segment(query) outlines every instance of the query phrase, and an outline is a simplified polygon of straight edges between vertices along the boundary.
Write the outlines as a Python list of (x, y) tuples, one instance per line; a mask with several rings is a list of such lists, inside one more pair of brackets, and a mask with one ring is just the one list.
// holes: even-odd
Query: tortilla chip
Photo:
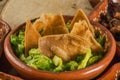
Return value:
[(62, 15), (60, 14), (56, 15), (55, 15), (52, 20), (53, 21), (48, 21), (48, 23), (44, 30), (44, 31), (43, 35), (47, 35), (60, 34), (64, 34), (69, 33), (69, 32), (65, 25), (65, 22)]
[(35, 28), (39, 33), (46, 25), (47, 24), (43, 23), (44, 22), (39, 19), (37, 19), (33, 24), (33, 28)]
[(75, 23), (79, 21), (80, 20), (85, 20), (87, 23), (90, 29), (90, 30), (94, 36), (94, 30), (89, 21), (86, 15), (82, 10), (83, 9), (79, 9), (75, 15), (72, 21), (71, 20), (70, 29), (71, 31)]
[(86, 21), (84, 20), (81, 21), (80, 19), (80, 21), (75, 23), (72, 30), (70, 34), (74, 34), (75, 36), (75, 34), (80, 36), (84, 38), (89, 42), (91, 49), (95, 52), (102, 50), (101, 51), (103, 50), (101, 45), (96, 41), (91, 31), (90, 30), (88, 25)]
[(48, 23), (50, 23), (52, 21), (53, 15), (51, 14), (42, 14), (40, 18), (38, 19), (33, 23), (33, 27), (42, 35), (43, 35), (44, 30)]
[(55, 55), (61, 58), (65, 61), (68, 61), (73, 59), (77, 57), (76, 56), (83, 54), (85, 54), (85, 52), (88, 48), (92, 47), (91, 46), (87, 40), (80, 36), (71, 34), (61, 34), (57, 35), (52, 35), (41, 37), (39, 40), (39, 48), (43, 54), (49, 57), (53, 57)]
[(30, 20), (26, 20), (25, 34), (25, 56), (28, 56), (28, 53), (29, 49), (33, 48), (38, 47), (38, 40), (40, 36), (40, 34), (34, 29)]
[(44, 24), (47, 24), (51, 22), (54, 16), (55, 15), (48, 13), (50, 14), (42, 14), (40, 18), (41, 22), (42, 20)]

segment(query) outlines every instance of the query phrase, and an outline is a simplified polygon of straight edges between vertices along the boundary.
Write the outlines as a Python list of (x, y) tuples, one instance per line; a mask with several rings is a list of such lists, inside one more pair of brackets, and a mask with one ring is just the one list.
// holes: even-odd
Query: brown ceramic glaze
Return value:
[(104, 15), (107, 11), (108, 4), (108, 0), (103, 0), (99, 3), (97, 4), (99, 5), (96, 5), (92, 12), (89, 14), (89, 19), (93, 21), (98, 21), (99, 18), (101, 13), (104, 13)]
[[(99, 18), (101, 13), (102, 13), (106, 14), (108, 5), (108, 0), (104, 0), (100, 1), (94, 8), (92, 12), (91, 10), (91, 13), (89, 15), (89, 19), (93, 21), (98, 21)], [(113, 0), (113, 2), (114, 2), (117, 3), (115, 2), (120, 3), (120, 0)]]
[[(41, 80), (39, 79), (44, 80), (42, 79), (49, 80), (78, 80), (76, 79), (83, 80), (87, 80), (92, 79), (97, 76), (105, 70), (105, 69), (109, 64), (113, 58), (116, 50), (116, 46), (115, 41), (113, 37), (109, 31), (104, 27), (97, 23), (93, 22), (92, 23), (91, 21), (92, 25), (97, 26), (96, 28), (102, 29), (100, 30), (107, 35), (107, 41), (106, 45), (108, 45), (109, 46), (108, 51), (102, 60), (99, 61), (99, 62), (84, 69), (72, 71), (63, 72), (59, 73), (54, 73), (46, 71), (38, 70), (32, 68), (28, 66), (24, 63), (18, 58), (17, 57), (14, 52), (13, 52), (11, 43), (10, 42), (10, 36), (15, 33), (19, 31), (19, 30), (24, 28), (25, 24), (25, 23), (17, 27), (10, 32), (7, 36), (4, 43), (4, 49), (5, 55), (8, 60), (15, 69), (21, 74), (25, 77), (33, 80)], [(72, 19), (72, 17), (66, 16), (65, 15), (65, 20), (66, 22), (71, 19)]]
[(3, 51), (3, 45), (4, 39), (7, 34), (10, 30), (10, 28), (8, 24), (2, 20), (0, 18), (0, 57)]
[[(106, 14), (108, 5), (108, 0), (102, 0), (104, 1), (100, 2), (90, 14), (89, 17), (89, 19), (93, 21), (98, 22), (98, 20), (100, 16), (101, 12), (102, 13)], [(110, 70), (109, 69), (107, 73), (104, 74), (106, 75), (104, 75), (99, 79), (102, 80), (107, 80), (112, 79), (110, 80), (115, 80), (116, 76), (116, 75), (120, 74), (120, 72), (119, 73), (116, 71), (120, 71), (120, 67), (120, 63), (116, 63)], [(116, 43), (117, 47), (116, 48), (116, 52), (119, 57), (120, 57), (120, 45), (117, 44), (119, 43)], [(120, 0), (112, 0), (119, 3), (120, 3)]]
[(11, 75), (1, 72), (0, 73), (0, 80), (24, 80), (20, 78), (15, 76)]
[(103, 76), (98, 79), (99, 80), (119, 80), (116, 78), (120, 77), (120, 63), (117, 63), (113, 65)]

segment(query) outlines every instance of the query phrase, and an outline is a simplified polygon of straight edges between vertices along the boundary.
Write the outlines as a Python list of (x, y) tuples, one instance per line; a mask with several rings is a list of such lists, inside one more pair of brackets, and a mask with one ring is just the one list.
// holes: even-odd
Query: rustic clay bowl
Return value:
[(4, 39), (7, 34), (10, 30), (10, 28), (8, 24), (4, 21), (0, 19), (0, 58), (3, 52), (3, 45)]
[[(13, 34), (17, 33), (19, 30), (24, 28), (25, 27), (25, 23), (22, 24), (17, 27), (10, 32), (7, 36), (4, 43), (4, 47), (5, 55), (8, 60), (15, 69), (21, 74), (25, 77), (33, 80), (41, 80), (39, 79), (44, 80), (42, 79), (51, 80), (79, 80), (77, 79), (82, 80), (87, 80), (95, 78), (97, 76), (105, 70), (105, 69), (109, 64), (113, 58), (116, 50), (116, 44), (114, 39), (110, 32), (104, 27), (97, 23), (93, 22), (90, 23), (93, 25), (98, 29), (100, 29), (101, 32), (106, 34), (106, 36), (107, 40), (106, 45), (108, 49), (108, 50), (103, 59), (93, 65), (90, 66), (84, 69), (71, 71), (63, 72), (59, 73), (55, 73), (46, 71), (38, 70), (32, 68), (28, 66), (24, 63), (17, 57), (13, 51), (12, 46), (10, 42), (10, 36)], [(72, 17), (66, 16), (64, 16), (66, 22), (72, 19)]]

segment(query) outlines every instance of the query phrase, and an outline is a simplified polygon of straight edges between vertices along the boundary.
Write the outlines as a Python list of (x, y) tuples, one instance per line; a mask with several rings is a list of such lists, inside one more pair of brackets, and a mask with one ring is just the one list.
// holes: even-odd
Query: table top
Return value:
[[(53, 14), (58, 13), (62, 13), (64, 15), (74, 15), (76, 11), (80, 8), (83, 9), (86, 14), (89, 14), (93, 8), (92, 7), (89, 2), (89, 0), (8, 0), (5, 2), (7, 2), (4, 7), (5, 8), (2, 8), (1, 14), (1, 18), (8, 23), (11, 27), (12, 28), (24, 22), (26, 22), (24, 21), (28, 18), (32, 19), (38, 17), (42, 14), (47, 13), (51, 13)], [(5, 0), (1, 0), (3, 1)]]

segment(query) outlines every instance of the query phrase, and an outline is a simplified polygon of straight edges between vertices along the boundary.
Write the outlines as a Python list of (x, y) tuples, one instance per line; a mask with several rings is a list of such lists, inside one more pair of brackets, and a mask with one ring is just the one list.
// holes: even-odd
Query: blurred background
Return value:
[(0, 13), (2, 19), (8, 23), (12, 28), (24, 22), (26, 18), (28, 18), (32, 19), (40, 16), (41, 14), (46, 13), (62, 13), (64, 15), (74, 15), (77, 9), (78, 10), (80, 8), (82, 8), (86, 14), (89, 14), (92, 9), (93, 9), (90, 4), (89, 1), (90, 0), (0, 0), (0, 11), (1, 15)]

